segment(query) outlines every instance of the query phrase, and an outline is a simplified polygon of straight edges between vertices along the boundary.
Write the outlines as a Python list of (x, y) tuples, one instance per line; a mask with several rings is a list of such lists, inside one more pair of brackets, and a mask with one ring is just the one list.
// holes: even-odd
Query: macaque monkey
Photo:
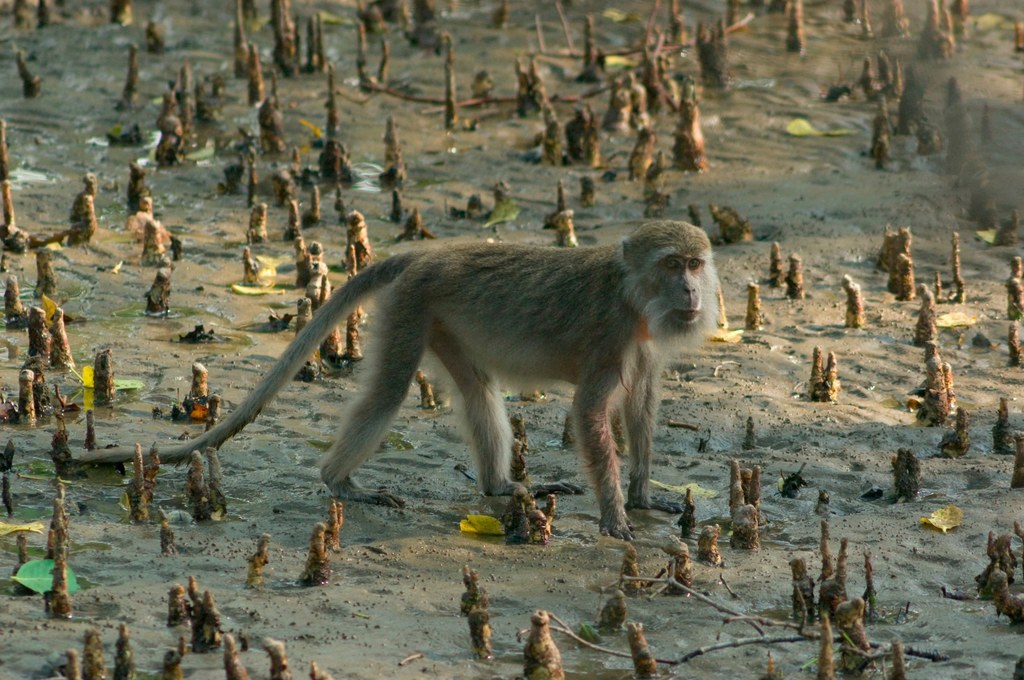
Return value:
[[(500, 378), (567, 381), (576, 385), (572, 411), (579, 453), (596, 491), (602, 533), (628, 540), (633, 539), (625, 508), (675, 509), (671, 503), (652, 500), (649, 488), (652, 439), (657, 406), (658, 349), (681, 340), (696, 344), (717, 322), (717, 277), (707, 236), (701, 229), (684, 222), (656, 221), (646, 223), (617, 245), (570, 249), (494, 244), (464, 244), (391, 256), (364, 269), (332, 294), (248, 398), (219, 425), (179, 448), (161, 452), (162, 461), (185, 460), (191, 451), (220, 446), (255, 418), (277, 392), (284, 388), (329, 332), (371, 293), (379, 298), (378, 350), (362, 393), (352, 403), (339, 436), (321, 462), (321, 476), (332, 493), (343, 498), (394, 505), (402, 502), (390, 494), (361, 489), (350, 479), (353, 472), (377, 450), (406, 395), (426, 349), (432, 351), (448, 371), (462, 396), (467, 436), (475, 458), (481, 490), (488, 495), (510, 494), (515, 485), (510, 476), (512, 434), (499, 387)], [(631, 464), (626, 497), (620, 486), (619, 462), (609, 420), (616, 410), (623, 415)], [(78, 453), (79, 461), (112, 461), (126, 458), (114, 448)]]

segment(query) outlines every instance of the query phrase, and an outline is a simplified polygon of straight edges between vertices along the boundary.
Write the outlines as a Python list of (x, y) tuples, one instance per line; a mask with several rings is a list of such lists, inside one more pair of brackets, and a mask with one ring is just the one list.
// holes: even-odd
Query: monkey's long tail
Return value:
[[(175, 462), (187, 459), (193, 451), (219, 447), (257, 417), (265, 405), (286, 385), (292, 380), (299, 369), (334, 328), (362, 299), (392, 282), (408, 265), (411, 255), (396, 255), (371, 266), (351, 279), (334, 292), (297, 336), (263, 379), (242, 403), (223, 421), (197, 438), (172, 449), (158, 449), (161, 461)], [(83, 462), (123, 462), (132, 460), (135, 450), (126, 446), (72, 453), (74, 459)]]

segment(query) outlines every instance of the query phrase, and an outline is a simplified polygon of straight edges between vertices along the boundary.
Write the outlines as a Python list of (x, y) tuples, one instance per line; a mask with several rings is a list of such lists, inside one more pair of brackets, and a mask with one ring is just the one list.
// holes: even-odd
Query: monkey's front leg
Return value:
[(577, 425), (577, 439), (583, 461), (595, 484), (595, 491), (600, 511), (600, 529), (602, 533), (629, 541), (633, 540), (632, 527), (629, 525), (620, 484), (620, 476), (615, 444), (609, 418), (611, 397), (618, 381), (618, 371), (610, 370), (587, 381), (581, 381), (577, 388), (574, 404), (574, 415)]
[(681, 513), (684, 509), (681, 503), (662, 498), (652, 499), (650, 493), (651, 455), (654, 425), (657, 413), (657, 396), (655, 386), (657, 363), (653, 354), (644, 344), (637, 349), (631, 372), (632, 380), (624, 401), (624, 414), (631, 464), (629, 484), (626, 507), (630, 509), (655, 509), (672, 513)]

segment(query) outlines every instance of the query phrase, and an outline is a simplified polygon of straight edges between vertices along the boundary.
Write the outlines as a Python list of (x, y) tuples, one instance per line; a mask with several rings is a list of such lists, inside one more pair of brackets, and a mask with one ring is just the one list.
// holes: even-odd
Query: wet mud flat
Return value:
[[(608, 83), (636, 67), (653, 3), (563, 3), (571, 50), (553, 3), (513, 3), (505, 26), (494, 26), (500, 3), (463, 1), (437, 7), (437, 26), (452, 35), (457, 92), (459, 121), (445, 130), (445, 54), (428, 30), (412, 45), (396, 24), (388, 24), (388, 77), (360, 83), (355, 4), (293, 2), (305, 48), (305, 20), (320, 11), (325, 58), (334, 65), (340, 140), (347, 146), (353, 175), (339, 190), (344, 210), (362, 213), (377, 258), (454, 241), (501, 240), (551, 247), (556, 230), (544, 230), (561, 179), (580, 247), (619, 240), (648, 214), (700, 222), (717, 239), (709, 204), (730, 207), (751, 224), (751, 239), (715, 246), (729, 329), (743, 329), (750, 281), (760, 283), (762, 323), (733, 341), (667, 352), (652, 478), (670, 486), (697, 484), (696, 527), (721, 525), (723, 566), (693, 565), (693, 587), (733, 612), (791, 622), (792, 559), (804, 559), (813, 578), (819, 576), (821, 520), (828, 519), (833, 556), (847, 539), (849, 598), (865, 592), (864, 552), (871, 553), (876, 614), (865, 631), (880, 653), (903, 641), (909, 677), (1012, 677), (1024, 632), (977, 595), (989, 533), (1009, 535), (1024, 516), (1024, 491), (1009, 488), (1015, 457), (996, 453), (992, 432), (1003, 397), (1011, 430), (1024, 427), (1019, 400), (1023, 373), (1009, 362), (1007, 282), (1019, 244), (995, 245), (976, 235), (1007, 224), (1024, 188), (1021, 54), (1014, 52), (1015, 2), (972, 2), (966, 30), (948, 59), (918, 57), (927, 3), (908, 3), (909, 38), (883, 36), (886, 2), (870, 2), (873, 36), (843, 17), (842, 3), (804, 3), (804, 53), (787, 52), (787, 15), (740, 4), (728, 37), (728, 88), (702, 80), (693, 36), (726, 14), (725, 2), (683, 3), (688, 42), (666, 52), (668, 81), (677, 98), (694, 78), (709, 166), (701, 174), (674, 168), (673, 144), (679, 116), (668, 103), (648, 118), (669, 167), (650, 182), (627, 180), (638, 133), (632, 127), (599, 131), (600, 162), (545, 163), (543, 114), (517, 115), (515, 60), (533, 55), (552, 108), (563, 127), (584, 102), (602, 119), (609, 105)], [(437, 390), (438, 409), (422, 409), (415, 384), (381, 451), (356, 474), (367, 488), (385, 486), (408, 501), (402, 511), (348, 503), (328, 586), (300, 586), (310, 535), (330, 507), (316, 465), (365, 369), (365, 362), (289, 388), (219, 453), (228, 510), (221, 519), (193, 522), (184, 490), (188, 467), (162, 466), (151, 506), (167, 512), (178, 554), (161, 556), (159, 522), (132, 522), (121, 501), (130, 477), (98, 465), (66, 484), (70, 564), (79, 580), (69, 620), (46, 615), (41, 595), (25, 595), (8, 576), (18, 560), (14, 534), (0, 537), (0, 677), (48, 677), (91, 628), (99, 629), (110, 667), (119, 623), (130, 627), (140, 677), (161, 677), (165, 655), (188, 629), (167, 626), (169, 589), (193, 576), (216, 597), (222, 629), (250, 646), (240, 654), (252, 677), (269, 677), (263, 638), (283, 640), (295, 674), (307, 674), (310, 661), (337, 677), (511, 677), (523, 672), (521, 632), (540, 608), (573, 626), (592, 622), (619, 579), (625, 544), (598, 534), (594, 495), (561, 496), (549, 545), (520, 545), (459, 532), (466, 514), (502, 515), (508, 500), (483, 498), (457, 464), (472, 466), (442, 369), (428, 360), (422, 368)], [(70, 371), (46, 370), (47, 384), (94, 413), (97, 445), (169, 445), (184, 432), (199, 434), (204, 424), (168, 418), (190, 389), (192, 364), (203, 363), (224, 411), (239, 403), (291, 340), (294, 331), (269, 332), (267, 316), (296, 312), (294, 248), (272, 183), (298, 147), (300, 166), (316, 169), (326, 133), (327, 74), (319, 71), (286, 77), (274, 63), (269, 6), (245, 26), (263, 61), (266, 97), (274, 71), (285, 151), (256, 153), (256, 202), (268, 203), (268, 241), (250, 245), (251, 253), (277, 264), (275, 295), (238, 295), (251, 212), (243, 176), (238, 194), (219, 192), (226, 166), (241, 162), (240, 127), (259, 141), (258, 104), (250, 105), (247, 79), (233, 77), (232, 3), (135, 2), (130, 25), (111, 23), (108, 4), (66, 1), (44, 28), (15, 26), (12, 2), (0, 3), (0, 41), (7, 45), (0, 92), (17, 226), (39, 239), (69, 228), (68, 212), (87, 172), (97, 175), (96, 232), (87, 245), (54, 249), (55, 299), (69, 319), (66, 332), (79, 369), (110, 348), (117, 377), (142, 382), (107, 405), (96, 403)], [(915, 412), (927, 377), (924, 349), (913, 344), (921, 300), (898, 300), (877, 264), (886, 225), (910, 227), (917, 283), (943, 283), (936, 313), (963, 313), (974, 325), (937, 329), (937, 350), (953, 370), (957, 408), (969, 412), (970, 449), (960, 459), (943, 456), (940, 444), (956, 420), (922, 426)], [(656, 658), (675, 661), (705, 646), (748, 638), (794, 636), (795, 631), (736, 620), (691, 596), (629, 596), (628, 620), (640, 622)], [(10, 523), (49, 522), (55, 490), (50, 452), (58, 418), (40, 413), (35, 422), (2, 425), (15, 447)], [(510, 386), (506, 406), (526, 421), (531, 479), (586, 482), (574, 453), (561, 445), (571, 386), (537, 385), (544, 398), (529, 402)], [(893, 136), (878, 169), (879, 49), (906, 71), (913, 65), (924, 87), (923, 112), (945, 143), (941, 152), (922, 156), (918, 134)], [(220, 117), (195, 124), (177, 164), (161, 168), (152, 156), (162, 98), (187, 61), (209, 95), (215, 74), (224, 78)], [(132, 161), (144, 166), (156, 218), (184, 245), (174, 264), (167, 315), (145, 316), (146, 298), (159, 267), (127, 228), (126, 186)], [(769, 652), (790, 678), (816, 674), (817, 640), (718, 649), (658, 670), (663, 677), (762, 674)], [(760, 549), (730, 548), (730, 461), (762, 468)], [(494, 660), (476, 661), (460, 606), (462, 565), (475, 569), (489, 596)], [(301, 227), (305, 242), (320, 241), (334, 286), (345, 281), (346, 224), (335, 208), (335, 181), (322, 180), (322, 222)], [(640, 575), (653, 577), (669, 563), (663, 547), (681, 531), (670, 514), (633, 511)], [(632, 661), (583, 647), (555, 632), (568, 677), (629, 677)], [(401, 221), (394, 223), (383, 136), (388, 115), (396, 121), (406, 168)], [(835, 353), (841, 387), (833, 404), (809, 399), (813, 348)], [(803, 261), (803, 300), (767, 282), (771, 244)], [(26, 330), (7, 328), (0, 381), (14, 402), (29, 345)], [(891, 461), (901, 448), (912, 452), (920, 464), (920, 490), (897, 504)], [(24, 305), (38, 305), (36, 256), (7, 252), (8, 274), (19, 277)], [(595, 43), (609, 55), (596, 82), (578, 82), (588, 13)], [(186, 654), (185, 678), (223, 677), (222, 653)], [(263, 589), (246, 588), (247, 563), (262, 533), (270, 534)], [(845, 275), (859, 285), (865, 302), (863, 327), (846, 329)], [(119, 111), (131, 44), (139, 45), (136, 107)], [(918, 520), (952, 504), (963, 510), (962, 525), (944, 534)], [(437, 241), (395, 242), (413, 206)], [(966, 302), (951, 303), (952, 232), (958, 232)], [(83, 411), (64, 414), (71, 449), (82, 449), (87, 424)], [(13, 47), (40, 81), (38, 97), (24, 99)], [(498, 181), (519, 210), (488, 218)], [(798, 472), (807, 483), (792, 499), (778, 493), (776, 479)], [(371, 354), (379, 321), (370, 305), (360, 335)], [(381, 35), (368, 34), (367, 74), (376, 79)], [(661, 2), (653, 25), (670, 47), (668, 2)], [(192, 345), (179, 339), (201, 323), (217, 341)], [(470, 83), (483, 68), (495, 83), (489, 96), (472, 92)], [(145, 50), (148, 21), (164, 34), (161, 54)], [(143, 146), (108, 143), (138, 123)], [(603, 634), (602, 646), (628, 652), (625, 631)], [(796, 118), (834, 136), (787, 134)], [(29, 533), (30, 557), (44, 557), (46, 536)], [(483, 198), (480, 218), (459, 214), (475, 193)], [(593, 206), (580, 203), (581, 179), (594, 182)], [(949, 78), (955, 76), (962, 103), (950, 113)], [(889, 96), (886, 110), (897, 127), (900, 97)], [(299, 183), (296, 198), (307, 211), (312, 187)], [(948, 161), (966, 141), (971, 165)], [(865, 57), (875, 73), (865, 90), (860, 75)], [(822, 95), (845, 84), (851, 93), (829, 102)], [(892, 666), (888, 656), (867, 669), (876, 675)], [(1010, 593), (1022, 596), (1020, 565)]]

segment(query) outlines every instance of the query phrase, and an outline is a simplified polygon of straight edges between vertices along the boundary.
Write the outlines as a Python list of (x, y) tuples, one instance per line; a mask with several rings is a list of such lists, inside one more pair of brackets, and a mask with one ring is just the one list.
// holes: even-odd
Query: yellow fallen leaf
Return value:
[(465, 533), (469, 533), (483, 535), (504, 535), (504, 530), (500, 522), (497, 518), (486, 515), (467, 515), (466, 518), (460, 521), (460, 530)]
[(323, 136), (322, 130), (317, 125), (306, 119), (300, 118), (298, 122), (304, 127), (308, 129), (313, 135), (317, 140)]
[(962, 524), (964, 517), (963, 511), (957, 506), (950, 504), (945, 507), (935, 511), (928, 517), (919, 518), (921, 523), (940, 530), (945, 534), (949, 530), (957, 527)]
[(235, 294), (252, 296), (269, 295), (282, 295), (286, 292), (282, 289), (263, 287), (245, 286), (238, 284), (232, 284), (231, 289)]
[(719, 329), (709, 336), (709, 340), (713, 342), (718, 342), (734, 344), (741, 342), (744, 330), (742, 329), (731, 330), (725, 329)]
[(649, 482), (654, 486), (658, 488), (676, 493), (684, 497), (688, 488), (694, 497), (701, 498), (714, 498), (719, 494), (714, 490), (705, 488), (696, 483), (690, 483), (682, 485), (671, 485), (652, 479)]
[(604, 63), (606, 68), (634, 68), (637, 64), (636, 60), (628, 57), (617, 55), (609, 55), (605, 57)]
[(91, 365), (82, 365), (82, 373), (80, 378), (84, 387), (90, 389), (94, 388), (94, 367)]
[(124, 263), (124, 260), (121, 260), (111, 268), (110, 271), (113, 274), (119, 274)]
[(853, 134), (852, 130), (840, 128), (824, 131), (819, 130), (813, 126), (810, 122), (803, 118), (794, 118), (786, 125), (786, 133), (792, 136), (802, 137), (805, 136), (843, 136)]
[(976, 236), (981, 240), (986, 243), (990, 244), (994, 244), (997, 232), (997, 229), (991, 229), (987, 230), (982, 230), (976, 231)]
[(975, 18), (974, 22), (975, 28), (979, 31), (987, 31), (995, 29), (1008, 30), (1013, 28), (1013, 21), (1002, 15), (991, 13), (985, 13)]
[(14, 524), (0, 521), (0, 536), (4, 536), (10, 534), (18, 532), (32, 532), (42, 534), (44, 530), (44, 526), (42, 522), (36, 521), (24, 524)]
[(344, 16), (321, 10), (319, 13), (321, 22), (326, 25), (347, 25), (353, 23), (351, 20)]
[(277, 273), (277, 265), (285, 258), (275, 258), (262, 255), (256, 258), (259, 268), (257, 274), (260, 285), (265, 286), (274, 286), (275, 280)]
[(974, 326), (977, 322), (977, 317), (969, 315), (963, 312), (953, 312), (940, 315), (936, 319), (936, 326), (940, 328), (957, 328)]
[(603, 17), (611, 21), (618, 23), (637, 22), (642, 21), (642, 17), (638, 14), (634, 12), (628, 12), (615, 8), (607, 8), (602, 13)]
[(45, 319), (48, 321), (52, 320), (57, 308), (57, 304), (50, 298), (44, 294), (42, 296), (42, 306), (44, 311)]

